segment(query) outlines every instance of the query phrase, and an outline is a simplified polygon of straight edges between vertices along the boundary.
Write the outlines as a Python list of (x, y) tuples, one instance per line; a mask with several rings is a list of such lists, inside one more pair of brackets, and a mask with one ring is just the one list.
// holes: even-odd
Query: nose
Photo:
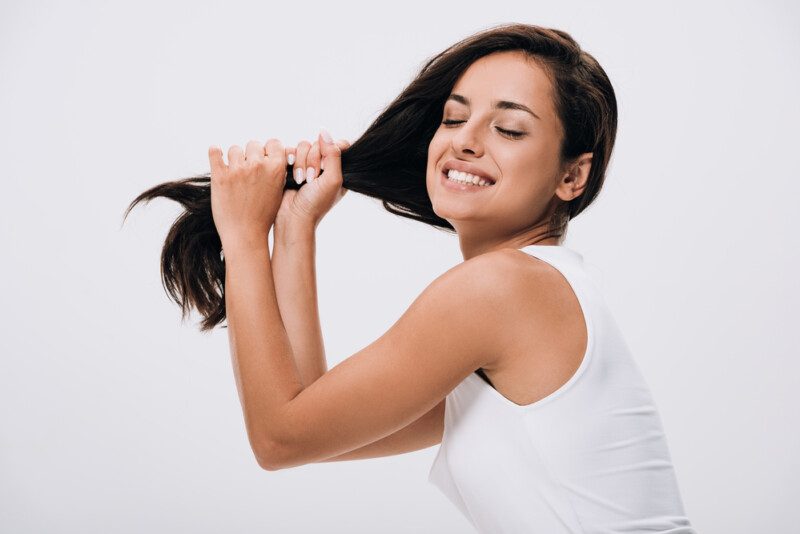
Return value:
[(477, 131), (478, 125), (467, 121), (460, 126), (451, 139), (451, 143), (456, 154), (469, 154), (478, 157), (482, 155), (483, 150), (482, 141)]

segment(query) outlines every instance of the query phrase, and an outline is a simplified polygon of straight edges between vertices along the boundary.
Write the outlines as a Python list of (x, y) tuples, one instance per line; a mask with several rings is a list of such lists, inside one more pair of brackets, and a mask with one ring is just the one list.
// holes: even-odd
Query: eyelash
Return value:
[[(507, 130), (497, 127), (498, 131), (514, 139), (518, 139), (524, 137), (525, 133), (523, 132), (519, 132)], [(442, 124), (447, 125), (452, 125), (462, 123), (466, 121), (444, 120), (443, 119)]]

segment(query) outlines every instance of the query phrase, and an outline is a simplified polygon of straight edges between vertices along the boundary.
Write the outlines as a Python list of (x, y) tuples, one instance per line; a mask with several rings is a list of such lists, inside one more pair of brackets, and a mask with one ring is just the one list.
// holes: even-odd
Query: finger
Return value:
[(241, 164), (243, 160), (243, 152), (241, 148), (237, 145), (232, 145), (228, 151), (228, 164), (229, 166)]
[(310, 149), (311, 145), (307, 140), (301, 140), (297, 146), (296, 160), (294, 166), (294, 180), (299, 184), (305, 180), (305, 171), (307, 155)]
[[(339, 146), (340, 150), (344, 150), (350, 147), (350, 145), (351, 145), (349, 141), (345, 139), (341, 139), (337, 141), (336, 142), (337, 146)], [(324, 158), (320, 163), (320, 169), (324, 169)]]
[(318, 136), (318, 140), (323, 160), (327, 168), (326, 173), (334, 173), (333, 178), (340, 182), (342, 181), (341, 168), (341, 150), (333, 141), (329, 133), (324, 129), (320, 129)]
[(224, 172), (227, 167), (224, 162), (222, 149), (218, 146), (214, 145), (215, 146), (210, 146), (208, 152), (211, 170), (212, 175), (217, 176)]
[(289, 146), (285, 147), (285, 148), (287, 159), (287, 164), (290, 166), (294, 164), (295, 162), (295, 155), (296, 147)]
[(320, 169), (320, 164), (321, 156), (318, 142), (314, 142), (312, 145), (306, 160), (307, 167), (306, 176), (309, 183), (317, 176), (318, 176), (317, 169)]
[(286, 158), (284, 146), (278, 138), (270, 138), (265, 145), (267, 159), (277, 165), (284, 167), (286, 166)]
[(246, 145), (245, 154), (245, 160), (263, 160), (265, 155), (264, 152), (264, 145), (259, 141), (254, 140), (250, 140)]

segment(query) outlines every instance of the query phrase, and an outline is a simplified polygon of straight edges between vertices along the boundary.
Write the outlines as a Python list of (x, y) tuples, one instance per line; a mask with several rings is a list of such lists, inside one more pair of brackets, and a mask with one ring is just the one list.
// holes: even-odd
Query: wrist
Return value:
[(282, 224), (277, 224), (273, 227), (275, 242), (279, 241), (283, 244), (288, 244), (300, 242), (314, 241), (316, 236), (316, 225), (313, 221), (305, 219), (294, 219)]
[(223, 253), (226, 257), (230, 257), (244, 253), (261, 250), (269, 250), (269, 244), (268, 233), (258, 232), (259, 233), (238, 234), (222, 240), (222, 247)]

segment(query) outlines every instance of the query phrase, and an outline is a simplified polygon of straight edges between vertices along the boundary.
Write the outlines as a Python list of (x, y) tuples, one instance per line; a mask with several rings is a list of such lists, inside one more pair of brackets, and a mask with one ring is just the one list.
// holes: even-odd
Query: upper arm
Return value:
[(504, 329), (515, 309), (507, 304), (517, 290), (507, 275), (509, 263), (507, 255), (492, 252), (468, 260), (449, 270), (431, 283), (412, 303), (392, 327), (375, 341), (331, 369), (287, 403), (277, 425), (270, 429), (270, 442), (263, 451), (263, 457), (273, 470), (315, 462), (350, 451), (385, 437), (408, 425), (436, 406), (456, 385), (477, 368), (491, 365), (503, 349), (505, 334)]

